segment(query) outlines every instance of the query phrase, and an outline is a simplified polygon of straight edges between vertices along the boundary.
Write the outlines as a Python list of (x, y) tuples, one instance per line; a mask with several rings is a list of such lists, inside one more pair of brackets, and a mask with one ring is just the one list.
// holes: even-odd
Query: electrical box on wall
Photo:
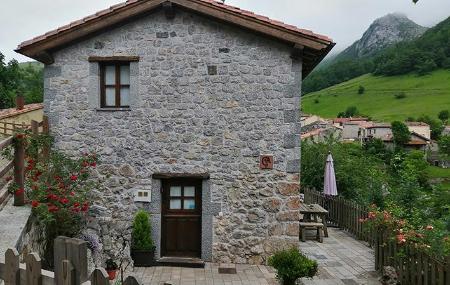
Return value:
[(136, 190), (135, 193), (134, 201), (137, 202), (151, 202), (151, 190)]

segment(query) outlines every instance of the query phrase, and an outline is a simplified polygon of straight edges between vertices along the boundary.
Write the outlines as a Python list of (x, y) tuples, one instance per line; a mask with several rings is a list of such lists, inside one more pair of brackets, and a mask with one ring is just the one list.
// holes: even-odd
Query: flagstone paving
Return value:
[[(329, 227), (329, 237), (324, 239), (324, 243), (319, 243), (314, 240), (309, 240), (299, 243), (301, 251), (310, 257), (318, 261), (319, 265), (319, 271), (318, 276), (311, 280), (303, 279), (301, 284), (308, 285), (376, 285), (380, 284), (374, 268), (374, 255), (373, 251), (363, 243), (358, 241), (343, 231)], [(266, 266), (242, 265), (236, 265), (237, 274), (219, 274), (218, 269), (219, 265), (214, 263), (207, 263), (205, 268), (154, 267), (148, 268), (135, 268), (133, 275), (137, 277), (145, 285), (161, 285), (165, 283), (175, 285), (275, 285), (279, 284), (275, 277), (275, 272), (273, 268)]]
[(309, 240), (300, 244), (301, 251), (311, 258), (316, 260), (319, 264), (319, 274), (312, 280), (302, 280), (305, 285), (364, 285), (381, 284), (378, 280), (378, 276), (374, 267), (374, 251), (364, 243), (354, 239), (353, 237), (344, 231), (334, 228), (329, 228), (329, 237), (324, 239), (324, 243), (319, 243), (313, 240)]

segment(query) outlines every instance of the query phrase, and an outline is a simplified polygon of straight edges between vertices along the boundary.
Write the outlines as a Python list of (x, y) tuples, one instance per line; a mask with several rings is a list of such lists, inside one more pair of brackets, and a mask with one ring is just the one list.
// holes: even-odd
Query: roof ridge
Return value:
[[(295, 32), (321, 40), (331, 42), (332, 44), (333, 40), (327, 36), (315, 33), (310, 30), (300, 28), (293, 25), (287, 24), (279, 20), (275, 20), (263, 15), (260, 15), (248, 10), (241, 9), (237, 7), (213, 0), (184, 0), (187, 1), (198, 1), (218, 7), (265, 22), (269, 24)], [(22, 48), (53, 36), (60, 32), (62, 32), (72, 28), (96, 19), (102, 16), (136, 3), (139, 2), (148, 1), (150, 0), (128, 0), (128, 1), (119, 3), (111, 6), (110, 7), (96, 12), (81, 19), (73, 21), (68, 24), (64, 25), (28, 40), (24, 41), (18, 45), (17, 50)]]

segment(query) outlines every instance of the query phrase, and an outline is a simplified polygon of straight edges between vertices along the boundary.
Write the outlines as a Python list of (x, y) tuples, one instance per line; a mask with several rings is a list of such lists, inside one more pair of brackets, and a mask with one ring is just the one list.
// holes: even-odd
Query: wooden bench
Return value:
[(323, 223), (315, 222), (300, 222), (299, 225), (299, 232), (301, 239), (302, 243), (306, 241), (306, 230), (315, 230), (317, 231), (316, 235), (317, 239), (320, 243), (323, 243), (324, 231), (324, 225)]

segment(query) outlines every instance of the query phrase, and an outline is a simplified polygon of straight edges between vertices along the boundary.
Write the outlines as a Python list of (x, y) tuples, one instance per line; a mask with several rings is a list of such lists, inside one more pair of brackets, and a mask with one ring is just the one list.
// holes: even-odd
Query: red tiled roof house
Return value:
[[(300, 147), (300, 99), (302, 79), (324, 58), (334, 45), (330, 38), (212, 0), (130, 0), (20, 44), (16, 51), (45, 63), (45, 81), (44, 112), (48, 116), (57, 147), (73, 155), (89, 150), (97, 151), (103, 160), (98, 169), (98, 176), (105, 179), (104, 186), (92, 196), (94, 222), (90, 226), (101, 238), (105, 255), (115, 254), (113, 237), (117, 230), (130, 224), (136, 209), (143, 208), (151, 214), (157, 257), (193, 257), (208, 261), (261, 264), (275, 249), (298, 243)], [(270, 164), (259, 163), (262, 158)]]

